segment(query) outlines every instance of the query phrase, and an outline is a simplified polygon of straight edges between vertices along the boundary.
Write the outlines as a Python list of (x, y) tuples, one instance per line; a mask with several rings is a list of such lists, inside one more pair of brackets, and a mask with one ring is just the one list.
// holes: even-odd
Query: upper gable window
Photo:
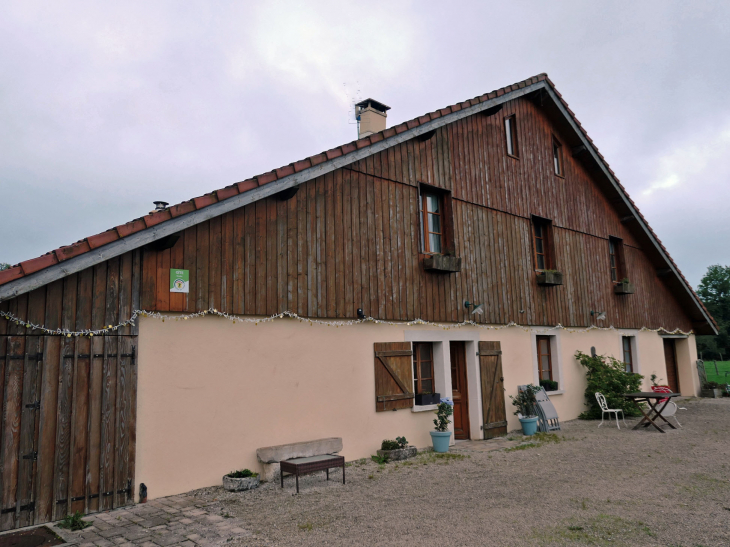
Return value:
[(562, 176), (564, 175), (563, 170), (562, 145), (555, 137), (553, 137), (552, 143), (553, 153), (554, 171), (556, 175)]
[(516, 121), (515, 115), (513, 115), (504, 119), (505, 127), (505, 132), (508, 155), (518, 157), (519, 155)]
[(430, 191), (423, 191), (421, 195), (422, 238), (422, 247), (425, 253), (432, 254), (441, 254), (443, 246), (443, 213), (444, 209), (442, 196)]
[(552, 225), (550, 220), (537, 217), (533, 217), (533, 240), (535, 269), (541, 271), (553, 269), (554, 264), (552, 246)]
[(611, 278), (612, 282), (617, 283), (621, 281), (625, 278), (623, 251), (623, 242), (621, 239), (613, 237), (609, 237), (609, 248), (610, 268)]
[(421, 230), (421, 251), (425, 254), (436, 254), (451, 255), (454, 251), (451, 194), (448, 190), (421, 184), (419, 190), (419, 210)]

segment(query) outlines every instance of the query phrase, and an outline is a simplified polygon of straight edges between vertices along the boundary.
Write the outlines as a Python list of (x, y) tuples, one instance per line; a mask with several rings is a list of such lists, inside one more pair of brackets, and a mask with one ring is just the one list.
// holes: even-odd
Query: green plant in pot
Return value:
[(448, 427), (451, 422), (449, 417), (453, 415), (453, 401), (448, 398), (443, 398), (439, 404), (436, 411), (437, 416), (434, 420), (435, 430), (430, 432), (432, 438), (433, 448), (434, 452), (444, 453), (448, 451), (452, 431), (448, 431)]
[(522, 390), (519, 390), (516, 397), (510, 396), (512, 403), (518, 409), (513, 413), (517, 415), (521, 423), (524, 435), (532, 435), (536, 433), (538, 424), (538, 417), (534, 414), (534, 410), (536, 403), (536, 393), (540, 391), (540, 387), (530, 384)]

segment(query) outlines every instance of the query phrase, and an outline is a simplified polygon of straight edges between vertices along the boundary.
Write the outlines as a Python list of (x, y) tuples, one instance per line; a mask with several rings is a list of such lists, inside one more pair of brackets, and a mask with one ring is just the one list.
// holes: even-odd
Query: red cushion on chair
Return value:
[[(651, 386), (652, 391), (656, 393), (673, 393), (669, 387), (670, 386)], [(669, 399), (665, 398), (664, 399), (660, 399), (657, 404), (660, 404), (665, 402)]]

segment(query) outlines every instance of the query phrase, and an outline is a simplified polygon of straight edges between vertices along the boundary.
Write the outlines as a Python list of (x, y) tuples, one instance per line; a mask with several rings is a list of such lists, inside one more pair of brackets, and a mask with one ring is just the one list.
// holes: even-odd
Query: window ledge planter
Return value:
[(552, 286), (563, 285), (563, 276), (562, 272), (554, 271), (546, 271), (537, 272), (537, 281), (538, 285), (547, 286)]
[(377, 450), (377, 454), (379, 457), (387, 459), (389, 461), (398, 461), (405, 460), (412, 457), (416, 456), (418, 451), (415, 446), (410, 446), (401, 449), (389, 450)]
[(441, 398), (439, 393), (435, 393), (431, 394), (415, 394), (415, 405), (421, 406), (432, 405), (436, 405), (440, 402)]
[(715, 398), (723, 398), (723, 389), (719, 388), (715, 388), (713, 389), (702, 389), (700, 393), (700, 397)]
[(623, 282), (621, 283), (616, 283), (614, 286), (614, 293), (618, 295), (626, 295), (635, 293), (635, 288), (633, 284), (629, 282)]
[(437, 254), (433, 255), (425, 256), (423, 263), (425, 271), (446, 273), (461, 272), (461, 259), (462, 258), (448, 255), (440, 255)]
[(224, 489), (228, 491), (235, 492), (249, 490), (253, 489), (259, 486), (259, 477), (257, 473), (255, 476), (240, 478), (233, 478), (227, 475), (223, 477), (222, 481)]

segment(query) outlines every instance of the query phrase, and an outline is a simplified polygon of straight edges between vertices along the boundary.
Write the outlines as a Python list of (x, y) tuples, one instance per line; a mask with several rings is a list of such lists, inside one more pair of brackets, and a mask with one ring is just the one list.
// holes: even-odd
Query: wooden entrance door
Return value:
[(481, 378), (484, 438), (487, 439), (507, 434), (507, 424), (504, 391), (504, 380), (502, 372), (501, 346), (499, 342), (479, 342), (480, 374)]
[(663, 338), (664, 350), (667, 374), (667, 384), (672, 391), (676, 393), (680, 393), (678, 374), (676, 355), (675, 340), (670, 338)]
[(468, 389), (466, 370), (466, 361), (465, 342), (461, 341), (456, 342), (452, 341), (450, 345), (451, 368), (452, 390), (452, 396), (454, 404), (454, 413), (453, 418), (455, 439), (470, 439), (469, 414)]
[(3, 398), (0, 426), (0, 530), (18, 528), (60, 519), (77, 511), (88, 513), (110, 509), (131, 503), (133, 498), (135, 445), (136, 371), (135, 349), (137, 336), (66, 337), (62, 336), (17, 336), (0, 333), (0, 392)]

